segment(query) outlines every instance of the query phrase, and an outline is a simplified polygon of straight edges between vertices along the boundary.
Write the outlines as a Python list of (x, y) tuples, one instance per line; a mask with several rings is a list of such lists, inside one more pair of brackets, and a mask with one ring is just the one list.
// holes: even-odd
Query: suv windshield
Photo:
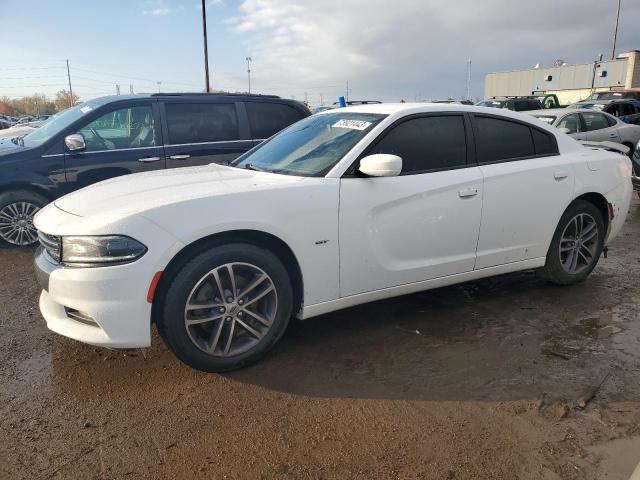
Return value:
[(231, 166), (282, 174), (306, 176), (321, 176), (327, 173), (345, 154), (387, 115), (379, 114), (341, 112), (331, 112), (309, 117), (296, 123), (232, 162)]
[(609, 100), (622, 99), (628, 97), (624, 93), (616, 92), (600, 92), (598, 93), (594, 93), (589, 96), (587, 100)]
[(57, 114), (50, 118), (38, 128), (24, 137), (23, 136), (24, 145), (31, 147), (39, 146), (50, 139), (59, 132), (86, 114), (90, 112), (95, 108), (103, 103), (98, 101), (90, 101), (75, 106)]
[(606, 105), (601, 104), (587, 103), (577, 103), (567, 107), (567, 108), (578, 109), (576, 108), (590, 109), (599, 110), (603, 110)]

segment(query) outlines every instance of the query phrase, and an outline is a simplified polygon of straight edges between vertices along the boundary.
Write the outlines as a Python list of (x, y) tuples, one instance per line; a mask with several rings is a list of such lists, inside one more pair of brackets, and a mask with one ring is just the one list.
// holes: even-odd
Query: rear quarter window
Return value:
[(294, 123), (302, 119), (304, 115), (293, 107), (288, 105), (275, 103), (261, 102), (245, 102), (250, 127), (253, 139), (266, 139)]

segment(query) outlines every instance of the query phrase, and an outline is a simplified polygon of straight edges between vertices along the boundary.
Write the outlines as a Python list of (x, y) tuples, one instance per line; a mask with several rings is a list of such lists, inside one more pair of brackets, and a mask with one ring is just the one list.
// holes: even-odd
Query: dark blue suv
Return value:
[(282, 129), (309, 115), (310, 111), (302, 103), (273, 96), (216, 94), (153, 94), (147, 95), (112, 96), (91, 100), (60, 113), (23, 138), (0, 140), (0, 244), (22, 246), (34, 244), (38, 238), (32, 223), (33, 216), (42, 206), (67, 193), (108, 178), (131, 173), (213, 163), (227, 163)]

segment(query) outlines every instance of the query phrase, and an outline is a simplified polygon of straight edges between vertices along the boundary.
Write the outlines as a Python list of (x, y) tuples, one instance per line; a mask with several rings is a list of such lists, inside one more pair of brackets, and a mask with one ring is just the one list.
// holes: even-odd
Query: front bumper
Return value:
[(127, 265), (93, 268), (68, 268), (52, 263), (40, 247), (36, 253), (34, 264), (38, 281), (43, 290), (40, 296), (39, 307), (49, 329), (59, 334), (88, 344), (113, 348), (129, 348), (146, 347), (150, 345), (151, 306), (146, 300), (150, 279), (148, 271), (136, 262)]

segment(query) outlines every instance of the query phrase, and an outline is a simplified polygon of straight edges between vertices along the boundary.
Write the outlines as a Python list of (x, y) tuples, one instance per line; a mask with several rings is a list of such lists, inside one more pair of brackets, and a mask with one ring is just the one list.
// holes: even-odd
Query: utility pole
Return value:
[(133, 84), (128, 85), (130, 86), (130, 94), (133, 94), (134, 92)]
[(613, 37), (612, 55), (611, 58), (613, 61), (615, 58), (615, 52), (616, 48), (617, 36), (619, 21), (620, 12), (621, 4), (621, 0), (617, 0), (617, 9), (615, 27)]
[(346, 84), (346, 94), (345, 99), (348, 103), (349, 99), (349, 82), (347, 79)]
[(160, 93), (160, 87), (162, 82), (160, 81), (155, 82), (157, 83), (158, 89), (158, 93)]
[(471, 81), (471, 59), (469, 59), (467, 65), (467, 78), (466, 99), (469, 100), (471, 99), (470, 85)]
[(209, 93), (210, 91), (209, 73), (208, 56), (207, 34), (206, 19), (206, 0), (201, 0), (202, 14), (203, 33), (204, 49), (205, 74), (205, 84), (206, 92)]
[(246, 57), (247, 66), (248, 82), (248, 92), (250, 95), (251, 91), (251, 79), (250, 75), (251, 71), (250, 67), (250, 63), (252, 60), (252, 58), (250, 57)]
[(320, 106), (324, 106), (324, 98), (323, 93), (318, 94), (320, 95)]
[(118, 84), (114, 85), (116, 86), (116, 95), (120, 95), (120, 85)]
[(68, 74), (68, 79), (70, 98), (70, 107), (72, 107), (74, 103), (71, 82), (70, 74), (69, 63), (68, 58), (66, 61), (67, 72)]

